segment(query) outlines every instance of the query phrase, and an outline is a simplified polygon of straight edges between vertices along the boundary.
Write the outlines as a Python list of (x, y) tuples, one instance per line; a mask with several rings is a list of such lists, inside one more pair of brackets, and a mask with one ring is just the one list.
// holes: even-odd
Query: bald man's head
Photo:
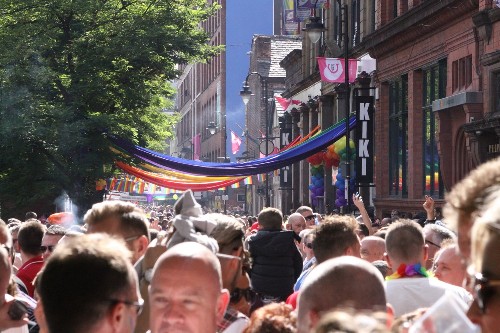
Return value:
[(174, 265), (179, 269), (181, 264), (183, 268), (191, 265), (200, 265), (207, 275), (207, 279), (217, 286), (219, 290), (222, 288), (221, 271), (220, 263), (216, 255), (206, 247), (196, 242), (183, 242), (173, 247), (163, 254), (157, 261), (154, 268), (154, 272), (165, 268)]
[(379, 237), (375, 236), (366, 236), (361, 241), (361, 251), (360, 249), (361, 258), (369, 262), (372, 262), (378, 260), (383, 260), (385, 251), (385, 240)]
[(384, 286), (382, 277), (379, 271), (372, 265), (364, 260), (355, 257), (347, 256), (343, 256), (325, 261), (319, 265), (310, 273), (302, 286), (298, 306), (298, 332), (301, 333), (309, 332), (315, 325), (319, 319), (321, 313), (336, 308), (350, 308), (355, 310), (386, 311), (386, 300)]
[(150, 299), (150, 327), (152, 333), (172, 331), (179, 331), (187, 333), (212, 333), (216, 331), (218, 322), (222, 319), (229, 300), (229, 293), (222, 289), (221, 267), (217, 256), (201, 244), (192, 242), (184, 242), (174, 246), (161, 255), (155, 265), (149, 291)]
[(290, 230), (294, 231), (297, 235), (299, 235), (301, 231), (305, 229), (306, 227), (306, 221), (304, 217), (299, 213), (294, 213), (289, 216), (288, 221), (289, 226), (290, 224)]

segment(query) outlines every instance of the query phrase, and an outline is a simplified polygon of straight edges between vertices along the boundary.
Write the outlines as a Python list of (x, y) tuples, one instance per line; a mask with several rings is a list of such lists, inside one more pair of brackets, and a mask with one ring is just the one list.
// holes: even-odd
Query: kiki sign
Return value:
[(359, 184), (373, 184), (373, 152), (374, 140), (373, 136), (374, 106), (374, 98), (371, 96), (356, 96), (356, 131), (357, 145), (356, 168), (356, 179)]

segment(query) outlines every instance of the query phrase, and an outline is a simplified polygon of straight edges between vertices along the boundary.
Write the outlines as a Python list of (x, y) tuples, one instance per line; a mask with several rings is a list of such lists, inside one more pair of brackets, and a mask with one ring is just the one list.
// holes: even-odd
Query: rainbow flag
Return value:
[(247, 185), (252, 185), (253, 183), (252, 176), (248, 176), (250, 177), (246, 177), (244, 180), (244, 184)]
[(140, 194), (143, 194), (145, 190), (145, 183), (144, 181), (140, 181), (139, 183), (137, 192)]
[(125, 184), (126, 183), (124, 179), (121, 179), (119, 182), (119, 183), (117, 187), (117, 191), (122, 192), (124, 192)]
[(113, 179), (112, 177), (108, 188), (111, 190), (113, 190), (115, 188), (117, 180), (114, 176)]

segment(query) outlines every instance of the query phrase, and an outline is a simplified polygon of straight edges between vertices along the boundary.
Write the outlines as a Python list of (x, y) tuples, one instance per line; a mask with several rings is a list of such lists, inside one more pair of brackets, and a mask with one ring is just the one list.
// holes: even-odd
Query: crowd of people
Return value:
[(304, 205), (286, 217), (277, 206), (264, 208), (256, 217), (205, 213), (190, 191), (184, 192), (173, 207), (139, 207), (133, 203), (114, 201), (99, 202), (84, 214), (82, 224), (66, 219), (40, 221), (35, 212), (27, 212), (24, 221), (13, 218), (0, 221), (0, 285), (4, 295), (0, 307), (0, 332), (78, 333), (82, 332), (138, 332), (248, 333), (372, 332), (498, 332), (500, 324), (500, 158), (480, 165), (447, 194), (442, 220), (436, 218), (433, 198), (426, 196), (423, 200), (424, 218), (411, 220), (394, 215), (381, 221), (370, 217), (359, 194), (352, 196), (360, 215), (321, 215)]

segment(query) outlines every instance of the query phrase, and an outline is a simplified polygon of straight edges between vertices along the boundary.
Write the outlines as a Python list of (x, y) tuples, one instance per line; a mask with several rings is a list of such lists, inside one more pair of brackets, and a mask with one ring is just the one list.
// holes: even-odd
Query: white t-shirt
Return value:
[(473, 299), (471, 295), (464, 289), (441, 281), (435, 278), (417, 277), (419, 278), (402, 278), (386, 281), (385, 285), (387, 302), (393, 306), (395, 313), (395, 317), (411, 312), (420, 308), (426, 308), (432, 305), (442, 296), (448, 292), (453, 293), (466, 304), (470, 305)]

